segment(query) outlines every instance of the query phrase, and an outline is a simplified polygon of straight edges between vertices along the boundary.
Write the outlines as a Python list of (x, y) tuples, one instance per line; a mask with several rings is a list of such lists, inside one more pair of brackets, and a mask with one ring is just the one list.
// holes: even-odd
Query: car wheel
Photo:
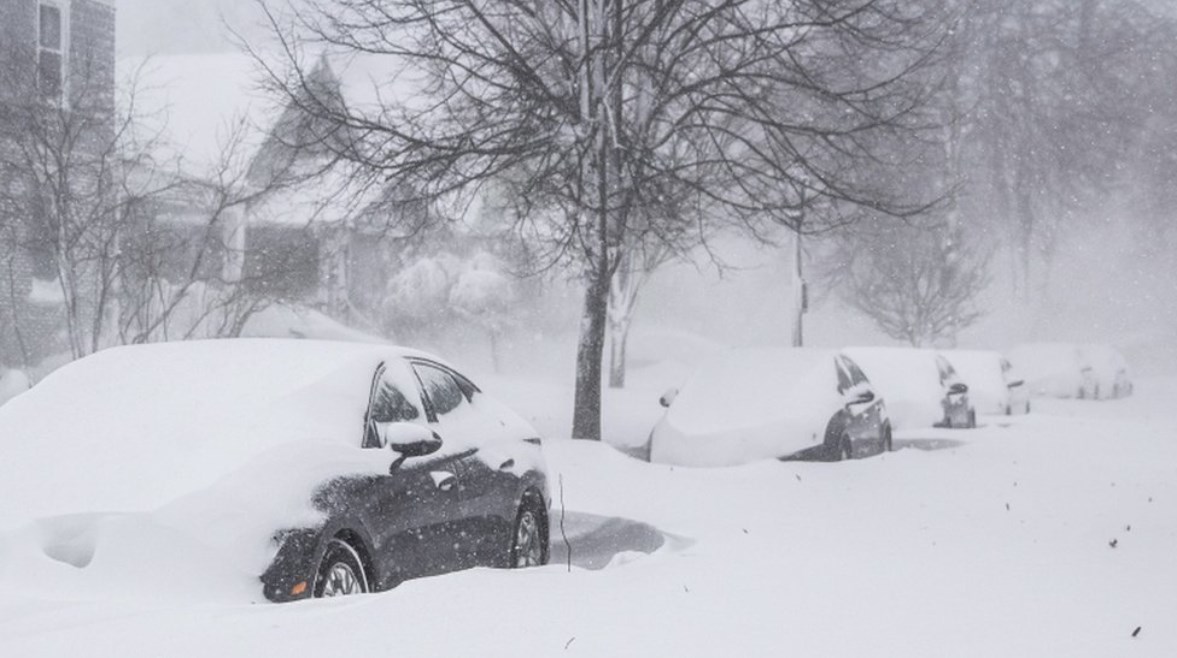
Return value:
[(1007, 404), (1004, 411), (1005, 415), (1010, 416), (1012, 415), (1012, 406), (1008, 405)]
[(968, 416), (968, 428), (973, 429), (977, 427), (977, 423), (976, 414), (975, 410), (970, 410)]
[(1025, 405), (1025, 413), (1028, 414), (1031, 412), (1031, 404), (1028, 400)]
[(313, 594), (315, 598), (324, 598), (367, 593), (369, 589), (368, 581), (359, 556), (354, 547), (342, 539), (331, 539), (325, 552), (315, 579)]
[(548, 555), (545, 537), (545, 526), (542, 513), (531, 498), (525, 498), (524, 502), (519, 509), (512, 534), (512, 541), (510, 551), (510, 568), (518, 568), (546, 565)]
[(883, 434), (883, 452), (889, 452), (893, 451), (893, 439), (891, 427), (888, 425), (884, 427)]

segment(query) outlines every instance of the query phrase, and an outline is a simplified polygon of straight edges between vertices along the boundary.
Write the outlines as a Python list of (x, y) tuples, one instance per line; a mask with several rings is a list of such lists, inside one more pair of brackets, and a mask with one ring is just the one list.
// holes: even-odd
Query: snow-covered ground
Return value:
[[(28, 588), (0, 592), (0, 656), (262, 656), (266, 655), (531, 656), (1142, 656), (1177, 656), (1177, 418), (1171, 413), (1177, 379), (1141, 380), (1135, 397), (1108, 402), (1041, 401), (1030, 416), (984, 418), (976, 431), (927, 431), (897, 435), (895, 454), (835, 464), (763, 462), (737, 468), (698, 470), (641, 463), (603, 445), (549, 438), (546, 445), (556, 507), (572, 548), (570, 564), (558, 528), (553, 541), (553, 565), (525, 571), (478, 570), (415, 581), (383, 594), (282, 605), (214, 602), (194, 574), (178, 574), (173, 587), (161, 582), (158, 594), (123, 591), (113, 582), (106, 596), (71, 596)], [(630, 405), (614, 401), (616, 415), (605, 427), (637, 436), (651, 417), (645, 390)], [(559, 390), (515, 382), (524, 414), (536, 418), (565, 397)]]

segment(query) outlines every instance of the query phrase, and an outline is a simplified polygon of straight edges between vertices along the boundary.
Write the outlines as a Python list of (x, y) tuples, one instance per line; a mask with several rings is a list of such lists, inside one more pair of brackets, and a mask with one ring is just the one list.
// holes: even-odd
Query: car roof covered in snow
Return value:
[(135, 511), (151, 509), (178, 496), (207, 486), (258, 456), (291, 443), (359, 446), (373, 373), (382, 361), (400, 356), (429, 356), (421, 352), (393, 346), (275, 339), (235, 339), (118, 347), (104, 350), (59, 369), (29, 391), (0, 408), (0, 441), (4, 456), (0, 476), (0, 525), (11, 519), (87, 511)]

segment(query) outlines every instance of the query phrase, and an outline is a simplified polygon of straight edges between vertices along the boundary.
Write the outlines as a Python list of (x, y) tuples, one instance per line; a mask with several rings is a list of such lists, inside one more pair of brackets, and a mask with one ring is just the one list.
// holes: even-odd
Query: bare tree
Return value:
[[(516, 230), (546, 247), (549, 258), (579, 269), (585, 282), (572, 435), (599, 439), (602, 368), (611, 284), (629, 246), (660, 241), (682, 245), (699, 240), (701, 226), (722, 221), (754, 231), (771, 219), (789, 223), (802, 204), (798, 192), (894, 211), (899, 206), (850, 172), (879, 162), (865, 136), (896, 134), (925, 99), (907, 79), (937, 37), (923, 8), (895, 0), (764, 2), (749, 0), (501, 0), (309, 0), (293, 10), (292, 21), (270, 14), (286, 61), (270, 63), (276, 85), (288, 98), (304, 97), (308, 111), (330, 119), (348, 139), (338, 152), (374, 178), (408, 182), (430, 200), (469, 192), (491, 178), (508, 188), (516, 207)], [(391, 71), (376, 82), (387, 100), (372, 107), (347, 107), (305, 94), (306, 63), (298, 47), (309, 43), (335, 53), (378, 57)], [(691, 212), (671, 215), (647, 212), (662, 194), (675, 194)], [(631, 240), (634, 233), (663, 239)]]
[[(315, 182), (323, 172), (321, 165), (295, 157), (277, 158), (264, 177), (254, 176), (243, 164), (257, 159), (245, 138), (250, 126), (239, 123), (208, 171), (192, 172), (171, 156), (156, 117), (140, 108), (140, 75), (116, 90), (104, 69), (92, 70), (83, 62), (71, 68), (67, 87), (61, 96), (46, 96), (18, 65), (4, 73), (15, 91), (0, 106), (0, 169), (6, 182), (0, 189), (3, 229), (0, 239), (7, 312), (3, 320), (28, 362), (35, 355), (24, 333), (27, 299), (55, 287), (58, 293), (40, 301), (43, 307), (59, 306), (66, 349), (74, 359), (113, 344), (239, 335), (249, 318), (275, 299), (246, 267), (245, 218), (250, 209), (268, 199)], [(287, 267), (301, 266), (292, 255)]]
[(890, 337), (918, 347), (945, 343), (954, 344), (957, 333), (976, 322), (983, 314), (977, 298), (988, 284), (988, 251), (982, 246), (946, 234), (950, 229), (942, 221), (931, 226), (883, 221), (863, 221), (853, 233), (839, 236), (830, 261), (834, 267), (827, 274), (847, 304), (870, 318), (878, 328)]
[[(127, 214), (120, 183), (129, 164), (121, 147), (132, 123), (130, 115), (117, 116), (107, 77), (114, 73), (85, 59), (74, 63), (66, 80), (50, 89), (24, 69), (21, 57), (11, 57), (3, 76), (9, 87), (0, 128), (0, 170), (8, 183), (0, 189), (13, 247), (39, 256), (60, 294), (69, 349), (76, 358), (99, 348), (116, 290), (118, 243)], [(8, 285), (10, 293), (19, 286)]]

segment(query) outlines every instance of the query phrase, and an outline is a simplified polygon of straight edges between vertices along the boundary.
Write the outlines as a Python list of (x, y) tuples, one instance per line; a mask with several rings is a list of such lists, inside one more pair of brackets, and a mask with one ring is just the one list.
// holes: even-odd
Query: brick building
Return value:
[(75, 137), (80, 149), (101, 141), (104, 133), (112, 131), (115, 90), (115, 0), (0, 0), (0, 367), (36, 364), (48, 355), (68, 349), (62, 337), (62, 304), (50, 236), (54, 228), (46, 213), (38, 212), (29, 192), (33, 185), (27, 162), (32, 125), (40, 125), (47, 117), (86, 113), (90, 120), (74, 124), (84, 126)]

